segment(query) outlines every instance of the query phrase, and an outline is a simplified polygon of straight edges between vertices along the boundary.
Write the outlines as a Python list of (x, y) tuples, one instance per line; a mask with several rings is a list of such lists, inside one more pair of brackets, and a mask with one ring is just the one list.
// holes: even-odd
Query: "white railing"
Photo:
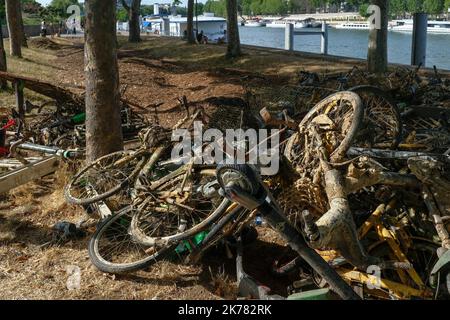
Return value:
[(328, 55), (328, 28), (327, 24), (323, 21), (322, 26), (320, 31), (294, 31), (294, 24), (290, 23), (286, 23), (285, 32), (285, 49), (290, 51), (294, 51), (294, 36), (299, 35), (305, 36), (308, 35), (317, 35), (321, 36), (321, 54)]

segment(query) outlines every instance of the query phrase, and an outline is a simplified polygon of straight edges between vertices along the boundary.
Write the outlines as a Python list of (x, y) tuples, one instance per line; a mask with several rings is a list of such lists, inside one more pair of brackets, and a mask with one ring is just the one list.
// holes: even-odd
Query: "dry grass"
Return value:
[[(55, 79), (54, 74), (59, 71), (59, 68), (55, 66), (54, 62), (56, 58), (53, 51), (34, 47), (32, 43), (30, 44), (29, 48), (22, 48), (23, 59), (8, 56), (9, 41), (5, 40), (4, 44), (7, 51), (7, 57), (8, 71), (20, 75), (34, 77), (41, 80)], [(15, 98), (11, 90), (4, 92), (0, 92), (0, 108), (9, 108), (15, 106)], [(38, 103), (46, 100), (44, 97), (29, 90), (25, 89), (25, 96), (31, 101)]]
[(237, 299), (237, 290), (236, 281), (230, 279), (230, 276), (225, 272), (224, 268), (219, 268), (213, 272), (212, 268), (210, 266), (209, 271), (211, 278), (211, 284), (214, 291), (217, 296), (223, 297), (226, 299)]
[(330, 59), (325, 59), (309, 54), (298, 55), (282, 53), (280, 50), (274, 49), (270, 51), (254, 48), (244, 47), (243, 52), (245, 55), (237, 59), (226, 59), (224, 55), (226, 49), (225, 45), (189, 45), (184, 41), (174, 38), (147, 37), (144, 42), (137, 44), (131, 44), (127, 43), (125, 38), (120, 37), (119, 42), (122, 50), (138, 50), (144, 52), (149, 57), (157, 59), (166, 59), (172, 62), (179, 63), (197, 69), (208, 69), (233, 68), (250, 72), (255, 72), (280, 76), (291, 76), (300, 70), (306, 70), (322, 72), (335, 72), (344, 71), (356, 64), (364, 66), (363, 62), (356, 60), (343, 60), (339, 62), (330, 63)]

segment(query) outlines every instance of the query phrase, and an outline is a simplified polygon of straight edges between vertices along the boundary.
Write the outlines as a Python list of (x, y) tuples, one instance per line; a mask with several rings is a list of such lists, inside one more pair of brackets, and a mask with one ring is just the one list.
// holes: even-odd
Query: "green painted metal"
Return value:
[[(189, 240), (184, 240), (179, 244), (175, 250), (178, 254), (185, 252), (186, 250), (190, 252), (193, 250), (192, 246)], [(208, 233), (209, 232), (203, 231), (194, 236), (191, 241), (192, 241), (192, 244), (196, 247), (202, 243)]]
[(71, 118), (71, 122), (74, 124), (80, 124), (84, 123), (86, 118), (86, 114), (85, 113), (81, 113), (81, 114), (76, 115)]
[(326, 289), (320, 289), (302, 292), (291, 295), (286, 299), (288, 300), (301, 300), (305, 301), (316, 300), (330, 300), (330, 290), (325, 288)]
[(439, 259), (432, 269), (430, 276), (430, 284), (434, 289), (437, 285), (437, 274), (445, 267), (450, 266), (450, 250), (447, 250)]

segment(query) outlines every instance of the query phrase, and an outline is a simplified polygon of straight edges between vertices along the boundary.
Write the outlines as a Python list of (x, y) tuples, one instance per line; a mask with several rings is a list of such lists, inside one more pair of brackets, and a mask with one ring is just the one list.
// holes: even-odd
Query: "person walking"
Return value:
[(72, 25), (73, 35), (76, 35), (77, 33), (76, 27), (77, 25), (75, 17), (72, 22)]
[(44, 19), (41, 23), (41, 35), (42, 37), (46, 37), (47, 35), (47, 26), (45, 21)]

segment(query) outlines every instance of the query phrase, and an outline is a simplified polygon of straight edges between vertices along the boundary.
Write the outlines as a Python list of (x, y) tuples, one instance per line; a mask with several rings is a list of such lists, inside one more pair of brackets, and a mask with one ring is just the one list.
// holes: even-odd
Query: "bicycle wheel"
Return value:
[(99, 226), (91, 239), (89, 243), (88, 250), (91, 261), (99, 270), (109, 273), (120, 273), (133, 272), (148, 267), (152, 264), (164, 258), (175, 249), (175, 245), (157, 246), (143, 246), (134, 239), (129, 231), (133, 212), (130, 206), (109, 217)]
[(214, 167), (199, 166), (193, 168), (189, 165), (185, 165), (157, 181), (153, 181), (151, 185), (154, 190), (149, 190), (147, 194), (140, 197), (146, 199), (136, 207), (136, 214), (132, 217), (131, 230), (134, 237), (144, 245), (152, 245), (177, 241), (189, 238), (202, 231), (223, 214), (230, 204), (228, 200), (220, 195)]
[(138, 174), (149, 155), (145, 152), (119, 151), (102, 157), (80, 170), (69, 182), (65, 187), (64, 191), (67, 202), (79, 205), (88, 205), (105, 199), (117, 193), (129, 185)]
[(402, 130), (402, 123), (400, 114), (396, 105), (388, 95), (384, 91), (377, 87), (368, 85), (361, 85), (348, 90), (358, 94), (362, 100), (364, 105), (364, 118), (361, 132), (356, 139), (354, 144), (355, 146), (364, 147), (396, 148), (400, 142)]
[(315, 126), (319, 126), (319, 133), (332, 160), (338, 160), (343, 158), (357, 135), (358, 131), (363, 119), (364, 111), (361, 99), (356, 93), (346, 91), (336, 93), (331, 95), (320, 102), (305, 116), (299, 126), (299, 132), (293, 135), (289, 140), (286, 146), (285, 153), (286, 158), (296, 167), (306, 167), (318, 163), (318, 158), (315, 153), (317, 147), (314, 143), (314, 139), (310, 134), (311, 127)]

